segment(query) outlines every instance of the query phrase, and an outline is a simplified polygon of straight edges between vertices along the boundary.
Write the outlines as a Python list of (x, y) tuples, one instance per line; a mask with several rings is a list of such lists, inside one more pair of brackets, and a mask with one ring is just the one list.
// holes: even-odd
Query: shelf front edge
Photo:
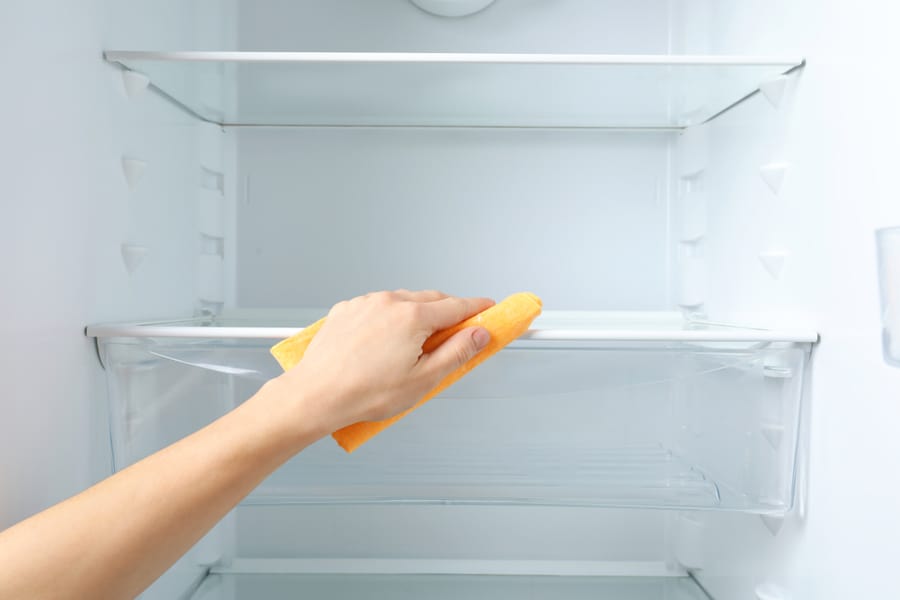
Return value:
[[(650, 330), (542, 329), (530, 329), (517, 342), (756, 342), (815, 343), (819, 340), (818, 332), (802, 330), (794, 331), (784, 330), (771, 331), (763, 330), (686, 330), (682, 331)], [(302, 327), (237, 327), (175, 326), (109, 325), (95, 325), (86, 327), (85, 336), (97, 338), (184, 338), (211, 339), (261, 339), (278, 340), (287, 338), (301, 331)]]
[(431, 52), (287, 52), (265, 51), (122, 51), (108, 50), (102, 54), (107, 61), (121, 63), (131, 61), (208, 62), (261, 63), (434, 63), (527, 64), (622, 66), (636, 65), (657, 66), (675, 65), (694, 66), (780, 66), (789, 68), (801, 66), (805, 62), (802, 57), (719, 55), (568, 54), (564, 53), (453, 53)]

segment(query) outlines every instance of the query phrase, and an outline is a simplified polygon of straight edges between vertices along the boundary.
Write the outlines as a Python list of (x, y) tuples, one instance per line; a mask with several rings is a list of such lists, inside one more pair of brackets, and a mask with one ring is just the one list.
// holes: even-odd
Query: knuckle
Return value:
[(468, 306), (465, 301), (460, 299), (456, 299), (456, 301), (452, 303), (453, 308), (454, 316), (457, 322), (461, 321), (465, 318), (468, 313)]
[(402, 316), (404, 321), (410, 324), (415, 324), (419, 322), (423, 319), (423, 309), (420, 304), (411, 302), (401, 304)]
[(397, 297), (391, 292), (387, 291), (374, 292), (376, 293), (371, 294), (371, 298), (378, 303), (382, 305), (388, 304)]

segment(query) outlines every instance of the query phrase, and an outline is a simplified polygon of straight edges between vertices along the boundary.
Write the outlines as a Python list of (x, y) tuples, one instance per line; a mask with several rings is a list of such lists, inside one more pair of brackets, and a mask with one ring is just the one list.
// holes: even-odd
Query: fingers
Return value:
[(442, 330), (457, 324), (466, 319), (485, 310), (494, 304), (493, 300), (486, 298), (469, 298), (448, 297), (424, 304), (422, 313), (427, 327), (434, 331)]
[(429, 354), (422, 357), (420, 364), (432, 381), (432, 387), (452, 372), (466, 363), (486, 347), (491, 339), (490, 333), (483, 327), (470, 327), (458, 332)]
[(411, 291), (403, 289), (394, 290), (393, 294), (397, 297), (403, 300), (419, 302), (430, 302), (439, 300), (450, 297), (446, 294), (435, 290)]

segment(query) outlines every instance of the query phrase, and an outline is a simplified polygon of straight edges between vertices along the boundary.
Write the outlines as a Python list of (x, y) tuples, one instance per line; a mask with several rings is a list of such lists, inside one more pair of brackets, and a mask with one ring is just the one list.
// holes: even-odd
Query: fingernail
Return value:
[(473, 334), (473, 339), (475, 343), (478, 350), (485, 348), (491, 340), (491, 335), (486, 329), (482, 328), (477, 328)]

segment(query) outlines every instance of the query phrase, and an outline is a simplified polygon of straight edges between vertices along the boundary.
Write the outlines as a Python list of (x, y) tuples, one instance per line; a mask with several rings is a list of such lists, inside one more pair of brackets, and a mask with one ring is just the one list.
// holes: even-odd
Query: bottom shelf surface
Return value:
[(323, 600), (359, 599), (380, 600), (417, 600), (425, 598), (432, 600), (481, 600), (711, 600), (693, 579), (687, 576), (655, 577), (508, 576), (484, 575), (400, 575), (294, 574), (254, 574), (210, 573), (190, 598), (194, 600)]
[(335, 460), (332, 456), (339, 452), (330, 439), (310, 449), (304, 460), (294, 461), (273, 475), (246, 500), (244, 504), (344, 504), (348, 503), (425, 504), (497, 504), (666, 508), (673, 506), (716, 509), (723, 504), (743, 508), (748, 500), (720, 487), (698, 470), (662, 447), (596, 449), (587, 444), (500, 444), (487, 453), (479, 446), (442, 447), (437, 444), (388, 444), (376, 443), (351, 459)]

